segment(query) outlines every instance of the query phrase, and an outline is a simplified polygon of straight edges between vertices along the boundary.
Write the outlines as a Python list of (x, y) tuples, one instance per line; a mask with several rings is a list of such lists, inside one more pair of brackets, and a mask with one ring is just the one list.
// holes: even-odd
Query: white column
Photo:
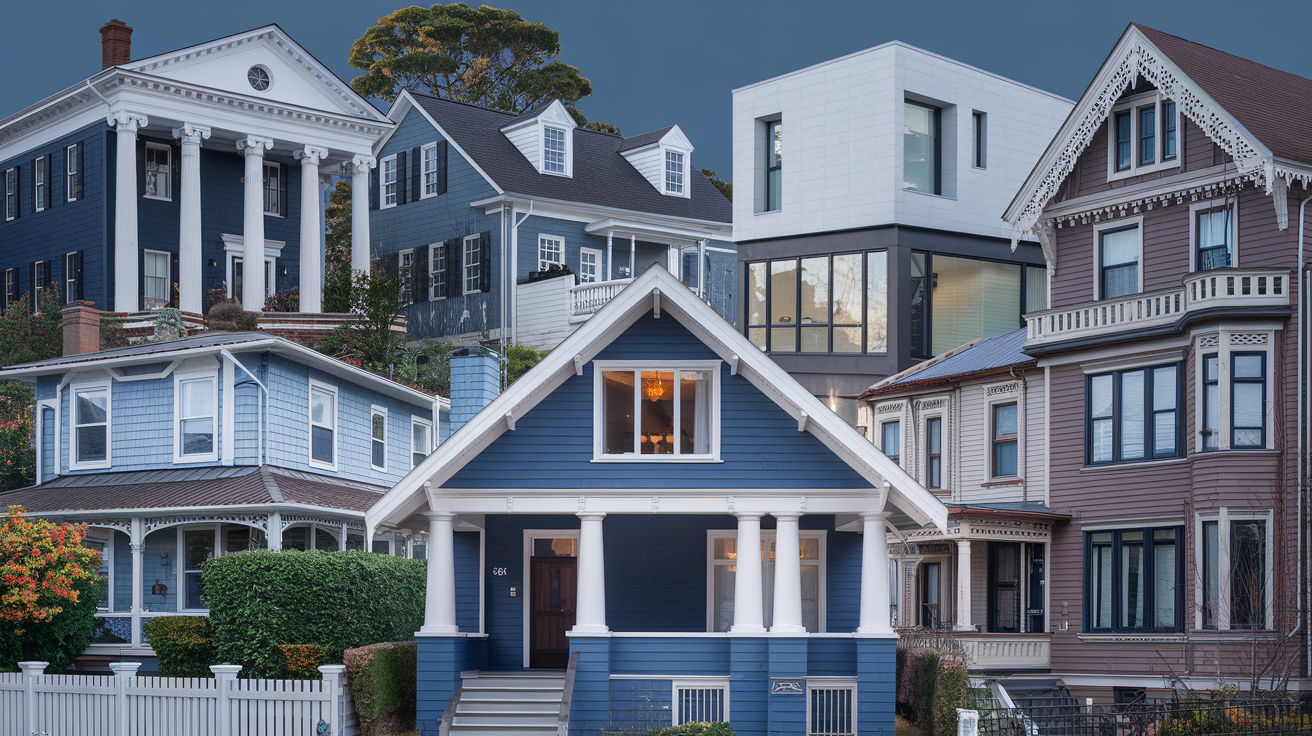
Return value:
[(888, 574), (889, 559), (887, 549), (886, 528), (887, 512), (863, 512), (863, 540), (859, 624), (856, 634), (893, 634), (890, 622), (890, 590)]
[(305, 313), (318, 313), (322, 311), (322, 297), (323, 265), (320, 246), (323, 229), (323, 217), (320, 211), (321, 199), (318, 183), (319, 164), (328, 154), (328, 149), (307, 145), (301, 150), (296, 151), (294, 155), (301, 163), (301, 197), (300, 248), (299, 311)]
[(773, 617), (770, 633), (805, 633), (802, 617), (801, 592), (799, 514), (774, 514), (776, 521), (776, 531)]
[(761, 541), (760, 513), (737, 514), (738, 523), (735, 571), (734, 604), (734, 618), (730, 632), (736, 634), (760, 634), (766, 631), (763, 625), (763, 605)]
[(263, 153), (272, 147), (273, 139), (250, 135), (236, 142), (237, 148), (245, 157), (243, 233), (243, 257), (241, 302), (244, 310), (258, 312), (263, 309), (267, 292), (265, 285), (265, 250), (263, 184)]
[(606, 280), (608, 281), (613, 279), (613, 231), (607, 231), (607, 237), (606, 260)]
[(376, 158), (369, 156), (356, 154), (352, 160), (352, 213), (351, 236), (351, 268), (353, 272), (358, 271), (368, 275), (370, 266), (370, 243), (369, 220), (370, 182), (369, 171), (376, 166)]
[(707, 241), (703, 239), (698, 241), (698, 278), (697, 285), (699, 297), (705, 300), (707, 296), (706, 288), (705, 284), (707, 276), (705, 267), (706, 259), (706, 251)]
[(131, 639), (133, 647), (140, 647), (142, 643), (142, 622), (141, 615), (144, 611), (143, 576), (144, 548), (144, 525), (141, 517), (131, 518), (129, 538), (132, 561), (131, 625)]
[(636, 235), (631, 234), (630, 239), (629, 268), (629, 278), (635, 278), (637, 274), (635, 273), (636, 253)]
[(971, 541), (967, 539), (956, 539), (957, 548), (956, 581), (956, 608), (954, 630), (961, 631), (974, 631), (971, 615)]
[(425, 605), (425, 618), (420, 633), (427, 634), (451, 635), (459, 632), (456, 620), (454, 544), (453, 531), (455, 514), (446, 512), (434, 512), (429, 514), (429, 524), (427, 586)]
[(202, 263), (201, 195), (199, 155), (202, 140), (210, 138), (211, 128), (184, 122), (182, 127), (173, 130), (174, 137), (181, 140), (180, 223), (179, 234), (179, 307), (182, 311), (200, 314), (203, 308)]
[(282, 532), (283, 526), (280, 512), (274, 511), (269, 514), (267, 524), (267, 547), (269, 551), (281, 551), (282, 547)]
[(578, 513), (581, 522), (578, 555), (578, 576), (576, 610), (576, 623), (572, 630), (576, 634), (600, 634), (608, 632), (605, 614), (605, 580), (604, 576), (603, 513)]
[(115, 226), (114, 230), (115, 272), (113, 310), (121, 312), (135, 312), (141, 310), (138, 276), (139, 263), (137, 202), (139, 197), (137, 175), (137, 130), (150, 124), (146, 115), (123, 111), (109, 113), (106, 121), (117, 130), (117, 144), (115, 182)]

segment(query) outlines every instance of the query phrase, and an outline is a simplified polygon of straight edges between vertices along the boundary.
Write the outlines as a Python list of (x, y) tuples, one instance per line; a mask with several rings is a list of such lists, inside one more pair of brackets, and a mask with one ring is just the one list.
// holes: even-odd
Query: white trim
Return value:
[[(712, 719), (718, 721), (729, 722), (731, 718), (730, 703), (730, 677), (724, 676), (699, 677), (695, 676), (679, 676), (671, 679), (671, 726), (677, 726), (682, 725), (679, 720), (680, 708), (679, 690), (715, 690), (719, 692), (720, 709), (719, 718)], [(708, 722), (712, 718), (699, 718), (684, 722)], [(703, 709), (697, 714), (703, 716), (714, 715)]]
[(1240, 268), (1239, 227), (1239, 210), (1237, 197), (1234, 202), (1224, 197), (1191, 204), (1189, 210), (1189, 267), (1190, 273), (1199, 273), (1198, 260), (1199, 248), (1197, 226), (1197, 221), (1201, 213), (1228, 207), (1231, 211), (1231, 248), (1232, 262), (1228, 267), (1233, 268)]
[[(199, 574), (199, 569), (186, 567), (186, 554), (185, 533), (190, 532), (210, 530), (214, 535), (213, 551), (208, 559), (215, 559), (222, 556), (222, 546), (223, 542), (222, 523), (204, 523), (198, 524), (191, 523), (175, 525), (176, 553), (175, 580), (176, 590), (175, 609), (178, 614), (208, 614), (208, 608), (190, 608), (185, 605), (187, 593), (186, 581), (189, 568)], [(145, 584), (143, 580), (134, 582), (134, 584)]]
[[(662, 183), (661, 190), (663, 195), (689, 199), (692, 179), (690, 174), (691, 160), (690, 151), (668, 146), (662, 146), (659, 151), (661, 166)], [(670, 190), (669, 181), (670, 172), (669, 167), (669, 157), (672, 155), (680, 157), (678, 161), (681, 167), (679, 174), (678, 190)]]
[[(106, 577), (108, 593), (107, 600), (107, 607), (97, 606), (97, 613), (124, 613), (114, 611), (114, 598), (115, 588), (114, 584), (115, 572), (114, 543), (116, 530), (106, 527), (97, 527), (89, 526), (84, 539), (100, 543), (104, 548), (102, 554), (107, 573)], [(94, 529), (104, 530), (99, 532)]]
[[(378, 171), (379, 181), (377, 197), (380, 210), (388, 209), (398, 206), (400, 199), (400, 189), (403, 184), (400, 180), (397, 164), (397, 153), (381, 158), (378, 162)], [(393, 200), (390, 204), (387, 202), (386, 189), (388, 182), (386, 181), (387, 167), (389, 161), (392, 166), (393, 184), (396, 188), (393, 194)]]
[[(421, 146), (420, 150), (419, 167), (420, 191), (420, 199), (426, 199), (440, 195), (436, 192), (432, 193), (428, 193), (427, 178), (428, 174), (433, 173), (435, 180), (438, 172), (436, 152), (437, 148), (437, 142), (431, 142)], [(427, 171), (428, 153), (431, 150), (434, 154), (433, 162), (434, 167), (432, 172)], [(440, 185), (441, 181), (435, 181), (435, 189)]]
[(848, 691), (847, 701), (850, 705), (850, 711), (847, 716), (847, 721), (851, 726), (851, 734), (860, 734), (858, 715), (858, 686), (857, 677), (806, 677), (805, 709), (806, 713), (806, 734), (816, 733), (812, 730), (815, 724), (811, 721), (817, 710), (812, 705), (812, 698), (814, 693), (819, 690), (832, 691), (844, 690)]
[[(71, 382), (69, 395), (70, 407), (69, 470), (109, 469), (112, 463), (113, 415), (111, 379), (106, 378)], [(105, 447), (105, 460), (99, 461), (79, 462), (77, 442), (77, 396), (79, 392), (103, 389), (106, 396)]]
[(417, 426), (423, 426), (426, 430), (428, 441), (428, 446), (423, 450), (425, 458), (431, 453), (434, 446), (433, 442), (434, 432), (434, 422), (413, 415), (411, 416), (410, 449), (410, 460), (409, 467), (412, 469), (418, 465), (414, 460), (414, 455), (416, 450), (414, 444), (414, 428)]
[[(1197, 572), (1194, 576), (1194, 629), (1198, 631), (1275, 631), (1274, 606), (1276, 583), (1274, 575), (1274, 520), (1272, 511), (1232, 510), (1226, 507), (1213, 510), (1196, 511), (1194, 522), (1194, 552)], [(1231, 577), (1232, 569), (1230, 557), (1231, 544), (1230, 521), (1261, 521), (1265, 523), (1264, 578), (1264, 627), (1260, 629), (1231, 629), (1230, 623), (1232, 583)], [(1203, 532), (1203, 522), (1217, 521), (1218, 541), (1218, 583), (1217, 624), (1215, 629), (1203, 629), (1203, 587), (1205, 583), (1202, 567), (1205, 554)]]
[(1168, 517), (1148, 517), (1107, 520), (1089, 523), (1081, 523), (1080, 532), (1103, 531), (1111, 531), (1125, 529), (1133, 530), (1137, 529), (1182, 526), (1186, 524), (1184, 517), (1172, 516)]
[(1093, 262), (1094, 266), (1093, 293), (1092, 299), (1096, 302), (1104, 298), (1101, 294), (1102, 282), (1101, 241), (1103, 231), (1117, 231), (1135, 228), (1138, 234), (1138, 255), (1136, 263), (1137, 275), (1137, 293), (1143, 293), (1144, 273), (1145, 269), (1144, 236), (1144, 217), (1140, 215), (1093, 224)]
[[(370, 442), (370, 467), (374, 470), (385, 472), (387, 471), (388, 432), (388, 408), (377, 405), (371, 405), (370, 410), (369, 436)], [(383, 448), (383, 463), (381, 466), (373, 464), (373, 444), (381, 441)], [(383, 436), (381, 440), (373, 436), (373, 421), (375, 416), (381, 416), (383, 419)]]
[[(593, 396), (593, 461), (637, 463), (650, 462), (720, 462), (721, 361), (674, 361), (664, 360), (642, 361), (599, 361), (592, 361), (594, 385)], [(673, 443), (674, 452), (670, 455), (641, 453), (640, 439), (642, 392), (639, 382), (640, 371), (680, 371), (711, 372), (708, 422), (710, 435), (708, 439), (709, 453), (697, 454), (682, 454), (678, 442)], [(603, 373), (608, 372), (635, 372), (634, 397), (634, 448), (632, 454), (609, 454), (604, 452)], [(680, 415), (682, 402), (674, 398), (673, 429), (681, 429)], [(676, 372), (674, 387), (676, 398), (682, 387)]]
[[(500, 195), (505, 191), (487, 173), (448, 133), (443, 127), (434, 120), (422, 106), (418, 105), (407, 89), (403, 89), (397, 99), (389, 109), (387, 116), (394, 124), (372, 147), (375, 155), (384, 148), (398, 128), (395, 124), (401, 120), (409, 110), (416, 109), (453, 149)], [(450, 169), (450, 161), (448, 155), (448, 174)]]
[[(605, 268), (606, 264), (604, 251), (598, 248), (585, 247), (581, 247), (579, 259), (578, 280), (580, 284), (587, 283), (596, 283), (602, 280), (602, 276), (605, 272)], [(585, 278), (587, 275), (584, 266), (584, 258), (585, 254), (595, 257), (595, 273), (593, 273), (591, 278)]]
[[(32, 169), (32, 207), (33, 213), (45, 211), (47, 209), (44, 205), (45, 194), (49, 191), (50, 183), (46, 174), (46, 162), (52, 154), (45, 154), (34, 159)], [(37, 192), (40, 186), (40, 193)], [(38, 182), (38, 173), (40, 177)]]
[(532, 597), (531, 592), (531, 562), (533, 541), (537, 539), (580, 539), (581, 528), (570, 529), (523, 529), (522, 568), (522, 590), (518, 592), (522, 597), (522, 637), (523, 667), (527, 669), (530, 665), (530, 634)]
[[(36, 481), (38, 485), (60, 474), (60, 449), (63, 443), (59, 434), (59, 401), (57, 393), (56, 398), (36, 400), (35, 404), (36, 408)], [(52, 411), (52, 439), (54, 446), (52, 450), (52, 477), (46, 477), (44, 473), (44, 452), (45, 446), (43, 420), (42, 414), (47, 409)]]
[[(550, 234), (540, 233), (538, 240), (538, 271), (546, 271), (550, 264), (554, 264), (562, 266), (566, 265), (566, 246), (564, 237)], [(544, 257), (544, 246), (555, 246), (558, 250), (557, 252), (558, 260), (549, 260)]]
[[(706, 550), (706, 634), (727, 635), (732, 632), (715, 632), (714, 567), (736, 565), (736, 561), (716, 560), (714, 552), (715, 539), (737, 539), (737, 529), (707, 529)], [(799, 530), (799, 540), (819, 539), (819, 557), (815, 560), (801, 560), (799, 564), (818, 568), (818, 631), (804, 633), (810, 635), (827, 633), (827, 530), (804, 530)], [(762, 560), (763, 613), (770, 612), (763, 620), (772, 620), (773, 598), (773, 571), (767, 574), (766, 570), (772, 570), (774, 565), (763, 553)], [(769, 544), (777, 539), (777, 530), (763, 528), (760, 532), (765, 551), (770, 550)]]
[(167, 154), (167, 160), (165, 170), (165, 179), (168, 189), (167, 196), (145, 194), (146, 180), (150, 177), (149, 163), (148, 159), (142, 162), (143, 181), (140, 183), (143, 191), (142, 198), (146, 199), (171, 202), (173, 198), (172, 147), (166, 144), (158, 143), (146, 140), (142, 156), (148, 156), (150, 150), (164, 150)]
[[(336, 386), (310, 378), (308, 382), (307, 399), (307, 461), (310, 467), (336, 471), (338, 456), (338, 442), (340, 422), (339, 409), (339, 394)], [(315, 425), (331, 429), (332, 433), (332, 462), (317, 461), (313, 456), (313, 429)], [(313, 395), (316, 391), (329, 394), (332, 399), (333, 420), (331, 428), (323, 424), (317, 425), (313, 422), (312, 413)]]
[[(1180, 167), (1184, 157), (1184, 152), (1180, 145), (1183, 118), (1180, 111), (1180, 106), (1176, 103), (1175, 116), (1176, 156), (1164, 161), (1162, 114), (1164, 102), (1173, 102), (1158, 89), (1118, 101), (1107, 115), (1107, 146), (1108, 158), (1107, 162), (1108, 182)], [(1139, 165), (1140, 110), (1152, 104), (1154, 111), (1154, 163)], [(1130, 111), (1131, 130), (1130, 137), (1130, 165), (1127, 169), (1118, 171), (1116, 167), (1117, 142), (1115, 120), (1117, 113)]]
[[(1024, 479), (1026, 459), (1025, 448), (1025, 428), (1022, 391), (1019, 387), (1014, 393), (989, 395), (986, 386), (980, 386), (986, 398), (986, 417), (987, 427), (986, 442), (987, 448), (982, 482), (1004, 482)], [(1009, 475), (996, 475), (994, 448), (996, 439), (995, 413), (997, 408), (1010, 404), (1016, 405), (1016, 413), (1017, 473)]]
[[(174, 409), (173, 424), (173, 463), (215, 462), (219, 459), (220, 415), (219, 392), (219, 372), (217, 366), (210, 368), (173, 372)], [(182, 412), (182, 384), (205, 380), (211, 381), (211, 439), (212, 449), (209, 453), (183, 454)], [(228, 400), (232, 401), (233, 397), (229, 395)]]
[[(481, 286), (482, 270), (491, 266), (482, 262), (482, 250), (481, 233), (475, 233), (463, 237), (461, 241), (460, 281), (461, 287), (461, 296), (466, 295), (482, 293)], [(468, 271), (471, 267), (478, 269), (477, 275), (473, 277), (479, 280), (479, 286), (472, 289), (469, 288), (469, 281), (470, 277)], [(470, 265), (469, 260), (469, 246), (472, 241), (476, 246), (476, 251), (479, 257), (478, 263)], [(449, 263), (446, 268), (451, 268)]]
[[(539, 159), (536, 163), (540, 174), (572, 178), (573, 128), (554, 123), (539, 122), (537, 134), (539, 139), (538, 143)], [(547, 137), (548, 131), (554, 131), (562, 134), (564, 148), (563, 153), (563, 171), (554, 171), (546, 169)]]
[(71, 187), (75, 176), (80, 187), (82, 183), (81, 172), (78, 168), (79, 159), (82, 143), (78, 142), (64, 146), (64, 202), (77, 202), (80, 197), (74, 196)]

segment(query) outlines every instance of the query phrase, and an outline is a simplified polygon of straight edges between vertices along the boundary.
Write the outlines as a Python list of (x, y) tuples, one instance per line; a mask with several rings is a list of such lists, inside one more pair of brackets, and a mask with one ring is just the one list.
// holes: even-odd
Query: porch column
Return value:
[(319, 164), (328, 154), (328, 149), (307, 145), (293, 154), (301, 163), (301, 215), (299, 241), (300, 245), (299, 311), (303, 313), (318, 313), (322, 311), (321, 302), (323, 267), (320, 246), (324, 220), (320, 211), (321, 198), (318, 186)]
[(701, 299), (705, 300), (707, 296), (705, 284), (708, 275), (705, 268), (707, 239), (698, 240), (698, 282), (697, 280), (698, 295)]
[(144, 526), (143, 521), (139, 516), (130, 520), (130, 549), (132, 556), (131, 636), (131, 643), (133, 647), (142, 647), (142, 624), (141, 615), (144, 611), (143, 576), (144, 548)]
[(801, 595), (799, 514), (773, 514), (776, 519), (776, 542), (773, 617), (772, 633), (805, 633), (802, 617)]
[(199, 154), (202, 140), (210, 138), (211, 128), (185, 122), (182, 127), (173, 131), (174, 137), (181, 140), (181, 166), (179, 232), (179, 307), (181, 311), (199, 314), (203, 311), (201, 192)]
[(150, 124), (147, 116), (119, 110), (108, 114), (107, 123), (117, 129), (117, 149), (115, 179), (115, 200), (114, 255), (115, 275), (113, 309), (120, 312), (136, 312), (141, 309), (138, 276), (139, 263), (138, 238), (138, 210), (139, 184), (137, 180), (137, 130)]
[(629, 266), (629, 279), (636, 277), (635, 269), (636, 257), (636, 235), (631, 234), (630, 241)]
[(605, 595), (603, 525), (604, 513), (584, 513), (577, 514), (581, 520), (578, 554), (577, 610), (576, 619), (572, 632), (578, 634), (602, 634), (608, 632), (605, 615)]
[(607, 237), (606, 260), (607, 261), (606, 270), (606, 280), (609, 281), (613, 279), (613, 231), (607, 231)]
[(281, 512), (275, 511), (269, 514), (267, 522), (267, 549), (274, 552), (281, 551), (282, 547), (282, 527)]
[(424, 623), (419, 634), (455, 634), (459, 632), (456, 620), (454, 546), (453, 530), (455, 514), (446, 512), (429, 513), (429, 545)]
[(957, 543), (956, 588), (957, 598), (954, 630), (961, 631), (973, 631), (974, 627), (971, 619), (971, 543), (969, 539), (957, 539)]
[(890, 621), (889, 583), (888, 572), (889, 559), (887, 548), (886, 528), (887, 512), (867, 512), (861, 514), (864, 523), (859, 623), (856, 634), (892, 635), (893, 631)]
[(243, 219), (243, 257), (241, 302), (245, 310), (258, 312), (263, 309), (267, 292), (265, 284), (265, 256), (263, 162), (264, 152), (272, 147), (273, 139), (252, 135), (237, 141), (237, 149), (244, 154), (245, 161)]
[(353, 272), (358, 271), (368, 275), (370, 267), (370, 241), (369, 222), (370, 182), (369, 171), (376, 166), (376, 159), (372, 156), (356, 154), (352, 160), (352, 212), (351, 235), (351, 268)]
[(760, 513), (737, 513), (738, 522), (734, 595), (734, 618), (730, 632), (737, 634), (760, 634), (766, 631), (763, 625), (763, 603)]

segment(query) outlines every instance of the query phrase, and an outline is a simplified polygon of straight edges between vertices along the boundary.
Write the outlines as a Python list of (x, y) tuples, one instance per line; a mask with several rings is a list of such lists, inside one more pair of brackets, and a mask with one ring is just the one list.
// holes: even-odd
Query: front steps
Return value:
[(561, 670), (525, 670), (521, 671), (488, 672), (474, 671), (463, 672), (461, 694), (450, 728), (450, 736), (487, 736), (491, 734), (556, 734), (558, 717), (565, 684), (565, 672)]

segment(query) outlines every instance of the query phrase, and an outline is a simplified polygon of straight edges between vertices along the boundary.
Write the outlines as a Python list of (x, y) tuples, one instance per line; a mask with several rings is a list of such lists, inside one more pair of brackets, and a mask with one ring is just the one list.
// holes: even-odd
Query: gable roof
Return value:
[(732, 370), (798, 420), (798, 430), (809, 432), (874, 487), (870, 491), (893, 513), (893, 524), (947, 526), (947, 510), (944, 504), (880, 451), (859, 432), (821, 402), (659, 264), (652, 265), (592, 317), (403, 478), (366, 515), (366, 526), (371, 530), (381, 524), (401, 522), (429, 502), (428, 494), (441, 495), (443, 485), (474, 457), (515, 424), (513, 419), (524, 415), (571, 377), (647, 312), (655, 310), (674, 319), (728, 364)]
[(573, 130), (573, 177), (540, 174), (501, 131), (507, 125), (529, 119), (536, 111), (519, 116), (492, 109), (445, 99), (419, 92), (403, 90), (397, 104), (407, 97), (428, 116), (500, 191), (517, 195), (591, 204), (664, 216), (728, 224), (732, 222), (732, 206), (698, 169), (690, 170), (691, 197), (666, 196), (657, 191), (620, 153), (626, 139), (607, 133), (580, 128)]
[(676, 126), (670, 125), (657, 130), (624, 139), (618, 150), (621, 152), (632, 150), (659, 142), (666, 134)]
[(1177, 104), (1177, 109), (1234, 160), (1239, 174), (1265, 183), (1267, 192), (1283, 196), (1284, 189), (1296, 179), (1308, 187), (1312, 180), (1312, 81), (1134, 23), (1129, 25), (1003, 215), (1013, 228), (1013, 244), (1023, 232), (1034, 231), (1044, 240), (1043, 228), (1037, 228), (1044, 208), (1052, 200), (1124, 91), (1142, 77)]
[(1036, 359), (1026, 354), (1023, 349), (1027, 338), (1027, 329), (1023, 328), (994, 337), (977, 339), (932, 360), (920, 364), (875, 383), (861, 397), (870, 397), (905, 389), (932, 385), (1012, 367), (1036, 363)]

